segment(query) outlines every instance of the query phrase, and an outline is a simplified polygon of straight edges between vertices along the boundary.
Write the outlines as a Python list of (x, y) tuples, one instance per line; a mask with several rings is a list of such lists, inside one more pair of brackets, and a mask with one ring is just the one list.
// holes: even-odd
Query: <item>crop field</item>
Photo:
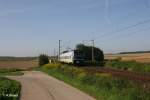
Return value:
[(36, 60), (0, 60), (0, 69), (8, 69), (12, 68), (15, 69), (13, 68), (18, 69), (29, 69), (35, 67), (39, 66), (38, 65), (38, 61)]
[(138, 53), (136, 54), (107, 54), (105, 55), (105, 59), (109, 60), (120, 59), (124, 61), (129, 61), (134, 60), (138, 62), (145, 63), (150, 63), (150, 53)]

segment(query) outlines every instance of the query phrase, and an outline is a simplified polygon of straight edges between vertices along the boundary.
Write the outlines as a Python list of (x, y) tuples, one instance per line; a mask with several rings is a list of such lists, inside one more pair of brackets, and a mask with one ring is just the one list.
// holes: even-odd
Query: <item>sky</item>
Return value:
[(42, 53), (50, 55), (54, 55), (54, 48), (57, 53), (58, 49), (58, 40), (62, 40), (61, 43), (61, 51), (65, 50), (68, 48), (74, 49), (77, 43), (84, 43), (88, 45), (92, 45), (89, 40), (94, 39), (95, 41), (95, 45), (104, 51), (104, 53), (115, 53), (125, 51), (129, 51), (150, 50), (150, 0), (0, 0), (0, 56), (37, 56)]

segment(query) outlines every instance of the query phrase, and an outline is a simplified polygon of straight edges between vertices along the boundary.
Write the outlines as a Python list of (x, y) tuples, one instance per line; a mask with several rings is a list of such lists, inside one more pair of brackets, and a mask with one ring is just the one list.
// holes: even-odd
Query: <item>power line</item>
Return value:
[[(70, 44), (71, 43), (71, 40), (67, 41), (62, 44), (62, 42), (61, 42), (60, 49), (61, 49), (60, 54), (62, 51), (69, 51), (69, 50), (72, 50), (72, 48), (66, 44)], [(62, 41), (62, 40), (61, 40)]]
[[(112, 40), (118, 38), (117, 39), (121, 38), (130, 37), (133, 35), (135, 35), (135, 33), (141, 32), (145, 31), (150, 30), (150, 27), (140, 30), (136, 31), (137, 32), (132, 32), (132, 35), (131, 33), (127, 33), (125, 36), (121, 36), (121, 35), (116, 37), (116, 38), (109, 38), (109, 40)], [(105, 41), (100, 41), (103, 42)]]
[(127, 30), (131, 28), (137, 27), (139, 25), (144, 24), (150, 22), (150, 19), (148, 19), (137, 23), (133, 25), (128, 26), (121, 29), (115, 30), (117, 31), (107, 33), (97, 37), (96, 39), (95, 37), (95, 40), (108, 36), (115, 35), (111, 33), (117, 33)]
[[(89, 42), (91, 42), (91, 40), (84, 40), (83, 39), (82, 44), (89, 45)], [(91, 46), (91, 43), (90, 44)]]
[(93, 63), (95, 59), (94, 55), (95, 57), (94, 52), (94, 40), (91, 40), (92, 44), (92, 61)]
[(60, 48), (63, 48), (67, 46), (66, 44), (70, 44), (71, 40), (70, 40), (66, 41), (66, 42), (62, 44)]
[(61, 50), (60, 52), (61, 47), (60, 49), (61, 45), (61, 40), (59, 40), (59, 50), (58, 61), (60, 61), (60, 54)]

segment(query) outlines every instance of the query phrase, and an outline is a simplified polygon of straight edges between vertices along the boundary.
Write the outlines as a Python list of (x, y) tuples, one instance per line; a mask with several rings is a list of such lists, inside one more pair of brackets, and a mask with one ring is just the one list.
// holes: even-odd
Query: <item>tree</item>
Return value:
[(42, 53), (39, 57), (39, 66), (41, 66), (49, 63), (49, 59), (47, 55), (43, 54)]
[[(76, 46), (76, 50), (80, 51), (84, 56), (86, 60), (91, 61), (92, 59), (92, 46), (87, 46), (83, 44), (79, 44)], [(103, 62), (104, 60), (104, 55), (102, 50), (96, 47), (94, 47), (94, 60), (98, 62)]]

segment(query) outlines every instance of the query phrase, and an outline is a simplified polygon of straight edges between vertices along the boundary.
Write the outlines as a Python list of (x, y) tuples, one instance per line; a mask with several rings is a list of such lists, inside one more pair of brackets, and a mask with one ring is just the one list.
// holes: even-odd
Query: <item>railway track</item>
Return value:
[(123, 78), (134, 81), (141, 83), (148, 84), (150, 87), (150, 74), (142, 74), (134, 72), (122, 70), (113, 69), (109, 68), (97, 67), (84, 67), (83, 69), (87, 70), (89, 73), (97, 73), (95, 72), (100, 73), (109, 73), (116, 77), (121, 78)]

